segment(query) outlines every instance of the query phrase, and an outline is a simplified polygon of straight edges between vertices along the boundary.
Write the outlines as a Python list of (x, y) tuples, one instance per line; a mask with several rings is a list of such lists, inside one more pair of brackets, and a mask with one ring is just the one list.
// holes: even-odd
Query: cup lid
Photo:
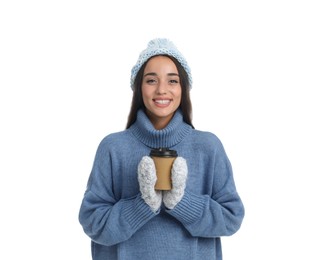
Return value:
[(171, 150), (167, 148), (160, 148), (156, 149), (152, 149), (150, 153), (150, 156), (163, 157), (177, 157), (178, 155), (177, 156), (177, 151), (175, 150)]

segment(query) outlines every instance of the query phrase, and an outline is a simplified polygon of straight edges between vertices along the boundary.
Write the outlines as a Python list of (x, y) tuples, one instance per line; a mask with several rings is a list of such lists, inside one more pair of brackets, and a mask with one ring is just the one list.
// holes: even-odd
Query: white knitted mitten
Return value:
[(140, 190), (142, 197), (147, 204), (149, 205), (153, 212), (155, 212), (160, 208), (162, 201), (162, 192), (160, 191), (156, 191), (154, 188), (157, 179), (156, 175), (156, 171), (154, 162), (152, 158), (148, 156), (144, 156), (141, 160), (138, 166), (138, 179)]
[(188, 171), (187, 164), (185, 159), (181, 157), (177, 157), (174, 162), (172, 168), (171, 174), (172, 184), (172, 189), (169, 191), (164, 191), (163, 194), (163, 201), (165, 206), (169, 209), (173, 209), (183, 197), (185, 188), (186, 186), (186, 182)]

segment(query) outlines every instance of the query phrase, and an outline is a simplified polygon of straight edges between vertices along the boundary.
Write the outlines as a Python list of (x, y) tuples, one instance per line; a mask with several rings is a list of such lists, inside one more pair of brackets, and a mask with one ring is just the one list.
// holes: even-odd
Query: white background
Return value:
[(275, 259), (325, 259), (324, 244), (325, 219), (324, 206), (324, 167), (325, 128), (324, 123), (325, 51), (325, 10), (322, 1), (176, 1), (132, 1), (8, 1), (0, 2), (0, 112), (1, 118), (0, 151), (1, 259), (90, 259), (90, 240), (83, 232), (78, 220), (78, 212), (97, 146), (105, 135), (125, 128), (132, 95), (129, 85), (130, 70), (149, 40), (156, 37), (168, 37), (175, 43), (187, 59), (192, 69), (194, 84), (191, 92), (194, 112), (194, 124), (197, 129), (214, 132), (222, 141), (233, 166), (237, 187), (246, 208), (246, 215), (241, 229), (234, 236), (223, 238), (224, 260), (251, 259), (262, 260)]

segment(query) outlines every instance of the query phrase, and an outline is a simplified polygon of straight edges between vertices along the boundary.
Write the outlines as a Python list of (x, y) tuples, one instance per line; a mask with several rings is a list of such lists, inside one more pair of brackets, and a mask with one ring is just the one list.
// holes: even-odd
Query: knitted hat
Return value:
[(163, 38), (158, 38), (152, 40), (148, 43), (147, 48), (140, 53), (137, 63), (134, 66), (131, 71), (131, 79), (130, 81), (132, 90), (134, 90), (134, 81), (137, 75), (137, 74), (144, 63), (152, 57), (154, 56), (161, 55), (166, 55), (171, 56), (178, 60), (178, 61), (182, 66), (185, 70), (188, 76), (190, 88), (192, 87), (192, 79), (190, 67), (188, 66), (187, 62), (183, 56), (178, 50), (174, 44), (170, 40)]

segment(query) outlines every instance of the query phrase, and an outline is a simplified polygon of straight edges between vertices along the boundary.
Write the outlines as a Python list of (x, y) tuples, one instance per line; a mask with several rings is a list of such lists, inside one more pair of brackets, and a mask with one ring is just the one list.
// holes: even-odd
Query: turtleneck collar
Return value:
[(183, 116), (180, 110), (176, 111), (172, 119), (169, 123), (165, 128), (160, 130), (156, 130), (147, 116), (143, 110), (139, 110), (137, 113), (137, 117), (136, 121), (129, 129), (137, 139), (138, 139), (147, 146), (151, 148), (159, 148), (164, 147), (169, 148), (174, 146), (183, 140), (187, 134), (191, 131), (192, 127), (183, 121)]

